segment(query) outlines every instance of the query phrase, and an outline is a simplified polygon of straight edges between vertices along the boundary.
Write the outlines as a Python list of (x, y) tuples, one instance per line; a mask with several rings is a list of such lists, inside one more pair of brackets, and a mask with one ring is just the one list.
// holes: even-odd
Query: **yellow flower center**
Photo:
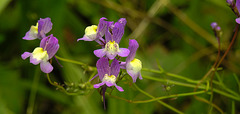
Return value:
[(109, 52), (111, 54), (113, 54), (119, 51), (119, 46), (116, 42), (115, 44), (115, 41), (111, 42), (113, 41), (109, 41), (105, 46), (105, 50)]
[(38, 24), (37, 22), (36, 26), (33, 26), (32, 24), (30, 31), (31, 34), (33, 35), (37, 35), (38, 33)]
[(97, 30), (97, 26), (95, 25), (90, 26), (86, 27), (85, 31), (85, 35), (91, 39), (94, 40), (96, 38)]
[(109, 76), (108, 74), (105, 74), (103, 80), (101, 81), (106, 81), (111, 83), (115, 83), (116, 79), (117, 78), (113, 75)]
[(33, 58), (38, 59), (36, 60), (40, 60), (47, 61), (49, 57), (47, 51), (44, 51), (43, 48), (39, 47), (37, 47), (37, 49), (36, 47), (32, 53)]
[(138, 59), (134, 58), (129, 64), (130, 64), (130, 69), (134, 71), (135, 72), (139, 72), (142, 68), (142, 62)]

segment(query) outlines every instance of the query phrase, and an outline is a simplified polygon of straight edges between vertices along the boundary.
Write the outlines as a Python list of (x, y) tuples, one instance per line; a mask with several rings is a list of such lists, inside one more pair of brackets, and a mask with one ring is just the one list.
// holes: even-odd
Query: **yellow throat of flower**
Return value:
[(48, 55), (47, 51), (44, 51), (43, 48), (39, 47), (37, 47), (37, 49), (36, 47), (32, 53), (33, 58), (36, 58), (34, 59), (40, 60), (47, 61), (49, 56)]
[(119, 50), (119, 46), (116, 42), (115, 44), (115, 41), (109, 41), (105, 46), (105, 50), (112, 54), (118, 52)]
[(108, 82), (115, 83), (116, 79), (117, 78), (113, 75), (109, 76), (108, 74), (105, 74), (103, 80), (101, 81), (107, 81)]
[(137, 72), (141, 70), (142, 68), (142, 62), (138, 59), (134, 58), (130, 63), (130, 65), (133, 71)]
[(30, 32), (33, 34), (38, 34), (38, 24), (37, 22), (36, 26), (33, 26), (32, 24)]
[(85, 35), (92, 35), (97, 33), (97, 27), (99, 26), (94, 25), (86, 27), (85, 31)]

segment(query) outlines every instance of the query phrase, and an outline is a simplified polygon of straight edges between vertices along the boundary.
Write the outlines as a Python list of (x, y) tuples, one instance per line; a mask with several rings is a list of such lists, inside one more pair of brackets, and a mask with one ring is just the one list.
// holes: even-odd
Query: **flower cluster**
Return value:
[(46, 35), (52, 28), (52, 23), (50, 18), (41, 19), (40, 17), (40, 19), (35, 26), (32, 25), (30, 29), (23, 38), (25, 40), (30, 40), (39, 39), (41, 40), (40, 45), (40, 46), (35, 48), (32, 53), (28, 52), (24, 52), (21, 56), (24, 60), (29, 57), (30, 57), (30, 63), (36, 65), (40, 63), (40, 67), (43, 72), (45, 73), (49, 73), (53, 70), (53, 66), (50, 64), (49, 60), (55, 55), (59, 48), (58, 39), (51, 34), (51, 35), (46, 36)]
[[(135, 83), (137, 78), (143, 79), (140, 72), (142, 68), (142, 64), (140, 60), (135, 58), (136, 52), (139, 46), (136, 40), (132, 39), (129, 39), (129, 47), (127, 48), (120, 48), (119, 45), (124, 33), (124, 29), (127, 22), (125, 18), (120, 18), (117, 22), (107, 21), (107, 19), (103, 17), (99, 20), (99, 25), (93, 25), (86, 27), (84, 36), (83, 37), (78, 39), (77, 41), (83, 40), (86, 41), (96, 41), (100, 46), (101, 44), (101, 49), (94, 50), (94, 54), (98, 57), (101, 58), (97, 61), (96, 65), (98, 73), (94, 78), (98, 76), (101, 81), (101, 83), (97, 84), (94, 85), (94, 88), (98, 88), (102, 86), (103, 94), (103, 99), (105, 99), (104, 93), (105, 93), (107, 87), (115, 86), (120, 92), (124, 91), (121, 87), (116, 84), (116, 80), (117, 80), (119, 75), (120, 69), (126, 69), (127, 73), (132, 77), (134, 83)], [(118, 59), (116, 59), (120, 57), (127, 57), (125, 62), (123, 62)], [(108, 64), (111, 63), (111, 65)]]

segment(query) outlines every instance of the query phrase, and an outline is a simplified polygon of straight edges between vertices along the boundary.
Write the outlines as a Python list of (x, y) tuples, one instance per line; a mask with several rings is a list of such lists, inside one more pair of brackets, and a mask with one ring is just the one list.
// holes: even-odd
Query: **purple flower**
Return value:
[(94, 25), (86, 27), (84, 36), (82, 37), (84, 38), (80, 38), (76, 41), (82, 40), (87, 41), (95, 41), (101, 45), (103, 45), (103, 43), (105, 43), (103, 38), (101, 37), (103, 37), (105, 32), (107, 29), (108, 24), (107, 21), (104, 21), (108, 18), (103, 17), (101, 18), (100, 18), (98, 26)]
[(100, 88), (98, 87), (102, 86), (106, 84), (108, 87), (115, 86), (120, 92), (124, 91), (121, 87), (116, 85), (116, 82), (115, 84), (118, 75), (120, 71), (120, 66), (118, 60), (114, 59), (111, 64), (111, 66), (109, 66), (109, 62), (107, 58), (103, 57), (98, 60), (96, 65), (99, 77), (102, 82), (98, 84), (96, 84), (95, 83), (94, 88)]
[(108, 29), (105, 34), (105, 41), (106, 43), (104, 48), (102, 49), (95, 50), (94, 53), (96, 56), (101, 58), (101, 57), (105, 56), (112, 60), (113, 59), (118, 55), (122, 57), (127, 57), (130, 51), (126, 48), (119, 48), (119, 43), (124, 33), (124, 28), (126, 23), (126, 19), (124, 18), (122, 18), (118, 20), (119, 21), (113, 24), (113, 22), (108, 22)]
[(37, 38), (40, 39), (45, 38), (47, 33), (52, 29), (52, 24), (51, 19), (47, 17), (48, 18), (42, 19), (41, 17), (39, 21), (38, 19), (38, 24), (37, 22), (36, 26), (34, 26), (32, 25), (30, 29), (23, 38), (23, 39), (28, 40), (33, 40)]
[(139, 77), (139, 79), (142, 79), (141, 72), (142, 66), (142, 62), (138, 59), (135, 58), (136, 52), (139, 46), (136, 40), (132, 39), (129, 39), (129, 45), (128, 50), (129, 48), (130, 52), (127, 58), (126, 57), (126, 62), (122, 62), (121, 64), (121, 68), (126, 69), (126, 70), (131, 77), (132, 77), (134, 84), (136, 81), (137, 77)]
[[(239, 15), (240, 9), (240, 0), (236, 0), (236, 6), (238, 11), (238, 15)], [(237, 17), (235, 21), (239, 24), (240, 24), (240, 17), (238, 17), (238, 19)]]
[(40, 67), (43, 72), (45, 73), (49, 73), (53, 70), (53, 66), (49, 63), (49, 59), (50, 59), (55, 55), (59, 48), (58, 40), (59, 39), (55, 38), (52, 34), (46, 37), (41, 40), (40, 47), (35, 48), (33, 52), (32, 53), (28, 52), (24, 52), (21, 56), (24, 60), (29, 57), (30, 57), (30, 63), (34, 64), (35, 65), (39, 64), (40, 62)]

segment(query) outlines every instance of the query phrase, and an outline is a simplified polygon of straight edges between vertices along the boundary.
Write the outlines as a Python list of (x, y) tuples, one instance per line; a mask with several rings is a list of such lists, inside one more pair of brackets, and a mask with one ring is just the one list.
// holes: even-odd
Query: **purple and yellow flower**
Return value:
[(95, 83), (94, 88), (99, 88), (101, 86), (105, 85), (109, 87), (114, 86), (120, 91), (124, 91), (121, 87), (116, 85), (116, 80), (118, 75), (120, 71), (120, 66), (118, 60), (114, 59), (111, 64), (111, 66), (109, 66), (109, 62), (107, 58), (103, 57), (98, 60), (96, 65), (98, 73), (99, 78), (102, 82), (98, 84), (96, 84)]
[(43, 72), (45, 73), (49, 73), (53, 70), (53, 66), (49, 63), (49, 60), (55, 55), (59, 48), (58, 39), (51, 34), (52, 35), (50, 35), (46, 37), (41, 40), (40, 47), (36, 47), (33, 51), (32, 53), (28, 52), (24, 52), (21, 56), (24, 60), (29, 57), (30, 57), (30, 63), (34, 64), (35, 65), (39, 64), (40, 62), (40, 67)]
[(84, 38), (80, 38), (76, 41), (82, 40), (87, 41), (95, 41), (101, 45), (103, 45), (105, 43), (103, 38), (102, 38), (104, 35), (107, 29), (108, 24), (105, 17), (101, 17), (103, 18), (100, 18), (98, 26), (97, 25), (93, 25), (86, 27), (84, 36), (82, 37)]
[(122, 18), (118, 20), (119, 21), (113, 24), (113, 22), (108, 22), (108, 26), (107, 30), (105, 34), (105, 41), (106, 43), (104, 48), (102, 49), (98, 49), (94, 51), (94, 53), (96, 56), (101, 58), (101, 57), (105, 56), (112, 60), (113, 59), (118, 55), (122, 57), (127, 57), (130, 51), (126, 48), (119, 48), (119, 43), (124, 33), (124, 28), (126, 23), (126, 19), (124, 18)]
[(128, 50), (129, 48), (130, 52), (127, 58), (126, 57), (126, 62), (122, 62), (121, 64), (121, 68), (126, 69), (127, 73), (132, 77), (134, 83), (135, 83), (137, 78), (139, 77), (139, 79), (142, 79), (141, 72), (142, 66), (142, 62), (138, 59), (135, 58), (136, 52), (139, 46), (139, 45), (136, 40), (132, 39), (129, 39), (129, 45)]
[(39, 39), (45, 38), (47, 33), (52, 29), (52, 24), (51, 19), (47, 17), (47, 18), (44, 19), (40, 18), (37, 23), (36, 26), (32, 25), (30, 29), (23, 38), (23, 39), (28, 40), (33, 40), (38, 38)]

